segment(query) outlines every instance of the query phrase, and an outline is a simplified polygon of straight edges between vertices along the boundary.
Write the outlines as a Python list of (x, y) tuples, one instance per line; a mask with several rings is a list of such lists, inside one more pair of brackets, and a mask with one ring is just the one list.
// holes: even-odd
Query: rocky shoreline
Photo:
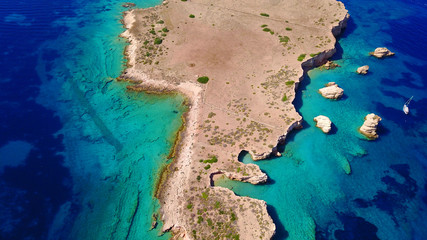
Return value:
[[(282, 45), (284, 49), (282, 54), (287, 65), (271, 73), (267, 64), (257, 63), (266, 70), (243, 69), (244, 73), (235, 73), (237, 80), (248, 71), (254, 71), (252, 75), (247, 74), (247, 79), (253, 79), (265, 90), (259, 90), (249, 86), (247, 90), (264, 97), (265, 102), (249, 106), (247, 102), (261, 101), (252, 97), (251, 93), (229, 92), (241, 98), (227, 98), (229, 89), (238, 84), (223, 78), (222, 72), (232, 75), (234, 66), (239, 66), (239, 62), (231, 61), (224, 66), (222, 61), (217, 62), (215, 53), (227, 54), (226, 49), (210, 49), (211, 45), (205, 47), (206, 41), (194, 41), (190, 49), (182, 40), (191, 39), (191, 33), (187, 26), (193, 24), (193, 29), (204, 31), (210, 26), (210, 31), (218, 31), (211, 34), (220, 34), (225, 31), (231, 35), (243, 24), (269, 22), (269, 25), (278, 27), (284, 23), (273, 10), (275, 6), (270, 6), (272, 20), (263, 19), (252, 13), (257, 10), (254, 5), (245, 8), (241, 18), (244, 23), (235, 23), (236, 27), (223, 24), (221, 16), (207, 20), (203, 18), (207, 9), (218, 14), (230, 11), (232, 16), (240, 14), (228, 9), (242, 6), (222, 2), (218, 2), (219, 7), (206, 5), (203, 0), (197, 3), (185, 3), (178, 1), (165, 2), (158, 7), (142, 10), (136, 9), (125, 12), (123, 20), (126, 30), (121, 36), (128, 39), (130, 44), (126, 49), (128, 67), (120, 78), (138, 84), (129, 86), (129, 90), (145, 91), (161, 93), (168, 92), (181, 92), (188, 98), (189, 111), (185, 115), (185, 128), (181, 131), (175, 158), (166, 171), (158, 197), (162, 206), (161, 217), (164, 223), (163, 231), (172, 231), (175, 236), (187, 239), (196, 239), (206, 235), (214, 229), (217, 234), (229, 234), (245, 239), (255, 238), (269, 239), (274, 235), (275, 225), (268, 214), (265, 201), (236, 196), (231, 190), (213, 186), (215, 176), (224, 175), (231, 179), (257, 184), (267, 182), (267, 175), (256, 165), (237, 162), (237, 156), (240, 151), (247, 150), (255, 160), (264, 159), (277, 154), (277, 145), (283, 143), (288, 132), (301, 126), (301, 117), (293, 108), (292, 103), (297, 87), (307, 70), (325, 63), (335, 52), (335, 40), (327, 37), (330, 32), (336, 37), (343, 29), (349, 16), (343, 5), (338, 2), (326, 1), (335, 3), (335, 7), (331, 7), (341, 18), (326, 25), (317, 19), (310, 27), (300, 25), (301, 32), (294, 37), (300, 39), (316, 32), (319, 36), (305, 44), (303, 40), (294, 41), (283, 43), (287, 40), (282, 34), (293, 30), (288, 27), (279, 35), (266, 27), (254, 35), (258, 40), (265, 39), (270, 42), (268, 33), (278, 38), (281, 42), (270, 49), (272, 65), (281, 66), (275, 59), (279, 55), (273, 50)], [(297, 61), (292, 49), (306, 48), (312, 52), (310, 45), (317, 39), (321, 42), (316, 46), (320, 51), (303, 62), (299, 60), (303, 53), (299, 56)], [(213, 82), (205, 85), (196, 82), (195, 72), (209, 74)], [(242, 137), (250, 131), (255, 136), (254, 141), (243, 141)], [(220, 95), (209, 88), (210, 84), (224, 90), (226, 95)], [(195, 50), (199, 54), (206, 54), (199, 60), (197, 55), (190, 59), (184, 58)], [(272, 105), (271, 112), (264, 111), (262, 105), (270, 101)], [(280, 99), (285, 103), (285, 111), (275, 106)], [(211, 221), (222, 222), (228, 227), (211, 226)], [(283, 124), (276, 125), (278, 115), (283, 116)], [(184, 15), (193, 12), (201, 12), (195, 21), (193, 15)], [(242, 43), (243, 48), (254, 46), (258, 43)], [(224, 37), (211, 44), (220, 44), (229, 38)], [(286, 85), (282, 83), (276, 92), (274, 88), (281, 81), (286, 81)], [(219, 96), (228, 101), (214, 103)], [(243, 58), (247, 58), (243, 52), (234, 54)], [(240, 129), (238, 125), (246, 125), (247, 129)], [(208, 123), (223, 121), (213, 126)], [(252, 50), (254, 57), (258, 54), (257, 50)], [(153, 45), (147, 37), (153, 37)], [(210, 50), (214, 51), (212, 55), (206, 55)], [(219, 107), (228, 105), (228, 110)], [(150, 33), (143, 36), (144, 30)], [(210, 66), (216, 71), (206, 69)], [(251, 34), (255, 30), (247, 29)], [(207, 136), (213, 130), (213, 136)], [(320, 27), (316, 31), (313, 26)], [(234, 28), (231, 32), (226, 28)], [(169, 58), (163, 57), (164, 52)], [(277, 97), (284, 93), (284, 97)], [(233, 139), (228, 137), (232, 133)]]

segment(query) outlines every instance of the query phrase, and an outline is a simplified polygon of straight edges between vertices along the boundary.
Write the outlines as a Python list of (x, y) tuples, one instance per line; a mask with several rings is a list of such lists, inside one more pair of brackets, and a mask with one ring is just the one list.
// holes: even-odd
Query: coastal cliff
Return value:
[(301, 126), (302, 119), (292, 104), (296, 90), (306, 70), (324, 63), (335, 53), (335, 38), (345, 26), (349, 16), (343, 4), (334, 0), (302, 1), (218, 1), (213, 4), (206, 0), (189, 1), (168, 1), (155, 8), (130, 10), (124, 14), (124, 23), (127, 30), (121, 35), (131, 42), (126, 51), (129, 66), (119, 78), (135, 83), (127, 89), (152, 92), (182, 92), (188, 99), (189, 111), (185, 117), (185, 126), (180, 135), (173, 162), (164, 171), (157, 195), (162, 206), (161, 217), (164, 222), (163, 229), (185, 239), (200, 239), (215, 233), (220, 237), (236, 237), (242, 239), (269, 239), (275, 234), (275, 226), (268, 212), (264, 201), (236, 196), (232, 191), (214, 186), (214, 176), (223, 175), (231, 179), (257, 184), (267, 182), (267, 176), (257, 165), (240, 163), (237, 158), (240, 152), (248, 151), (256, 161), (277, 154), (277, 145), (284, 142), (288, 132)]

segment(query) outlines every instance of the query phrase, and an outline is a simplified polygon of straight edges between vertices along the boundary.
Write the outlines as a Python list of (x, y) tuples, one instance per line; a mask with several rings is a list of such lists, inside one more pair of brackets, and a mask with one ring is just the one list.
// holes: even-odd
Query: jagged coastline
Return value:
[[(146, 91), (159, 94), (177, 92), (183, 93), (189, 103), (188, 111), (184, 116), (184, 128), (177, 134), (180, 136), (174, 147), (176, 156), (172, 163), (168, 166), (162, 177), (163, 181), (157, 195), (162, 205), (161, 216), (164, 223), (163, 231), (173, 231), (176, 236), (180, 236), (186, 239), (196, 238), (194, 232), (190, 231), (186, 212), (193, 203), (185, 204), (186, 197), (191, 198), (195, 196), (188, 196), (187, 191), (193, 189), (189, 181), (194, 173), (194, 166), (198, 153), (195, 153), (195, 144), (198, 140), (198, 133), (202, 124), (201, 113), (206, 103), (205, 88), (199, 84), (187, 81), (181, 82), (165, 80), (172, 78), (164, 73), (152, 73), (156, 70), (145, 71), (141, 68), (137, 68), (138, 47), (142, 46), (134, 27), (139, 10), (131, 10), (124, 13), (123, 23), (127, 30), (120, 36), (128, 39), (130, 45), (125, 49), (128, 60), (128, 67), (119, 78), (137, 84), (129, 86), (128, 90)], [(230, 201), (221, 204), (233, 207), (243, 198), (237, 196), (230, 190), (213, 186), (214, 175), (223, 174), (231, 179), (249, 182), (253, 184), (264, 183), (267, 179), (267, 175), (261, 171), (257, 165), (231, 162), (237, 171), (230, 171), (230, 166), (219, 167), (215, 171), (207, 172), (208, 177), (199, 182), (206, 183), (207, 188), (202, 188), (202, 201), (207, 200), (203, 198), (203, 193), (208, 192), (209, 198), (215, 198), (219, 196), (226, 196)], [(240, 237), (255, 233), (253, 229), (257, 229), (256, 225), (262, 226), (266, 225), (265, 229), (259, 237), (269, 239), (274, 235), (275, 229), (274, 223), (267, 212), (266, 203), (260, 200), (245, 198), (249, 205), (257, 206), (262, 216), (260, 220), (253, 214), (252, 219), (241, 219), (246, 215), (239, 212), (230, 214), (236, 216), (237, 220), (236, 234), (241, 234)], [(301, 63), (302, 70), (299, 77), (293, 76), (296, 80), (289, 100), (293, 101), (299, 83), (309, 69), (321, 65), (336, 52), (335, 46), (323, 50), (316, 55)], [(259, 153), (248, 150), (255, 160), (264, 159), (277, 154), (277, 146), (285, 141), (287, 133), (301, 126), (302, 117), (294, 110), (296, 119), (290, 121), (284, 134), (277, 137), (276, 145), (270, 148), (272, 150)], [(346, 12), (344, 17), (332, 25), (330, 30), (336, 38), (345, 27), (349, 16)], [(143, 11), (152, 11), (158, 14), (158, 7)], [(165, 2), (160, 6), (168, 6), (170, 2)], [(246, 229), (246, 232), (241, 229)]]

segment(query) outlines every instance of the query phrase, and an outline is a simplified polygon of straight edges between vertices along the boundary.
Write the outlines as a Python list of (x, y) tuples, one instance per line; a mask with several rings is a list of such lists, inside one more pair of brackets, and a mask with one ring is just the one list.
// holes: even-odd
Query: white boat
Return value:
[(409, 109), (408, 105), (409, 105), (413, 97), (412, 95), (411, 98), (406, 101), (403, 107), (403, 110), (405, 114), (409, 114)]

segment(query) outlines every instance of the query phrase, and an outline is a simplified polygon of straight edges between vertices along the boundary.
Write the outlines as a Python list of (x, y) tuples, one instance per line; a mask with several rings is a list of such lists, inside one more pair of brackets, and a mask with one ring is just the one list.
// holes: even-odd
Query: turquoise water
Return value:
[[(299, 90), (294, 103), (304, 119), (304, 129), (292, 133), (283, 149), (283, 157), (256, 162), (270, 178), (269, 184), (257, 186), (222, 179), (216, 185), (228, 187), (238, 194), (265, 200), (278, 229), (275, 239), (427, 239), (427, 190), (426, 177), (427, 155), (427, 106), (427, 68), (425, 39), (427, 27), (423, 25), (426, 21), (427, 9), (424, 2), (408, 1), (343, 1), (351, 16), (347, 29), (339, 41), (338, 52), (333, 58), (341, 67), (331, 71), (311, 70)], [(370, 142), (357, 132), (363, 122), (363, 117), (372, 112), (383, 118), (379, 130), (380, 139)], [(326, 100), (316, 91), (330, 81), (337, 82), (344, 90), (344, 97), (337, 101)], [(313, 118), (318, 115), (327, 115), (334, 124), (331, 134), (325, 135), (315, 125)], [(369, 56), (368, 52), (383, 45), (396, 52), (396, 56), (381, 60)], [(403, 103), (413, 95), (415, 100), (410, 104), (411, 114), (405, 115), (402, 110)], [(363, 76), (355, 74), (356, 68), (363, 65), (370, 65), (369, 75)], [(250, 156), (245, 154), (240, 160), (246, 163), (252, 163)]]
[[(125, 91), (126, 83), (113, 81), (124, 68), (123, 50), (126, 44), (118, 35), (123, 31), (120, 22), (123, 2), (115, 0), (81, 1), (24, 0), (20, 1), (3, 0), (0, 4), (0, 72), (0, 222), (0, 239), (169, 239), (169, 234), (158, 237), (160, 226), (150, 232), (152, 214), (159, 206), (153, 195), (157, 174), (164, 164), (175, 134), (181, 123), (180, 117), (185, 110), (180, 96), (153, 96)], [(266, 200), (269, 212), (277, 225), (277, 239), (427, 239), (426, 205), (427, 201), (426, 167), (427, 115), (426, 25), (427, 8), (423, 1), (410, 0), (346, 1), (345, 4), (352, 17), (338, 47), (339, 51), (334, 58), (342, 67), (332, 71), (311, 70), (304, 82), (294, 103), (306, 121), (303, 130), (292, 133), (282, 150), (283, 157), (255, 163), (269, 175), (270, 183), (258, 186), (224, 180), (217, 183), (231, 188), (238, 194)], [(357, 131), (365, 115), (373, 111), (382, 117), (379, 140), (367, 141)], [(320, 97), (316, 90), (329, 81), (336, 81), (345, 91), (345, 97), (338, 101), (329, 101)], [(335, 125), (331, 135), (326, 135), (314, 126), (313, 117), (321, 114), (329, 116)], [(366, 54), (379, 46), (386, 46), (396, 53), (394, 57), (378, 61)], [(366, 64), (370, 65), (370, 74), (360, 77), (354, 73), (357, 67)], [(405, 116), (400, 108), (412, 94), (411, 115)], [(136, 0), (137, 7), (147, 7), (159, 4), (159, 0), (150, 1)], [(246, 155), (240, 160), (252, 163), (250, 156)]]
[[(182, 124), (181, 117), (185, 109), (182, 96), (159, 96), (128, 92), (125, 83), (114, 80), (125, 67), (123, 52), (126, 42), (117, 36), (124, 30), (120, 22), (123, 2), (115, 0), (85, 1), (2, 2), (0, 19), (2, 32), (7, 33), (0, 38), (4, 51), (1, 58), (2, 68), (1, 86), (3, 90), (0, 95), (2, 107), (0, 153), (0, 184), (1, 188), (0, 201), (1, 239), (169, 239), (169, 234), (161, 235), (160, 226), (150, 231), (153, 215), (160, 205), (153, 195), (159, 171), (166, 163), (176, 132)], [(160, 0), (146, 1), (135, 1), (138, 7), (148, 7), (160, 4)]]

